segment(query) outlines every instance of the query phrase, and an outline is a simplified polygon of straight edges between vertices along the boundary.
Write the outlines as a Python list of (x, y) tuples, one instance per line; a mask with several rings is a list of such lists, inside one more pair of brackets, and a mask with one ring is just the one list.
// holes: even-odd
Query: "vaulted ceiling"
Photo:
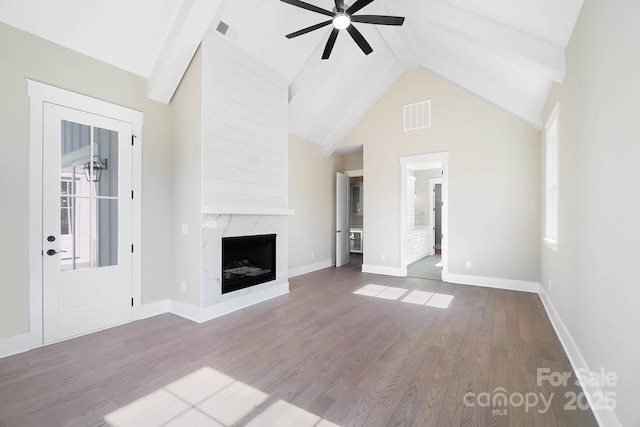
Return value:
[[(320, 60), (331, 29), (327, 27), (290, 40), (284, 35), (328, 19), (322, 15), (273, 0), (0, 0), (0, 21), (147, 78), (150, 98), (165, 103), (169, 102), (204, 34), (222, 20), (231, 27), (226, 36), (230, 41), (286, 78), (290, 84), (290, 131), (322, 145), (325, 156), (333, 152), (347, 134), (406, 69), (423, 67), (537, 127), (541, 126), (542, 108), (553, 82), (561, 82), (565, 75), (565, 49), (582, 5), (582, 0), (377, 0), (359, 13), (405, 16), (403, 27), (355, 24), (375, 51), (366, 57), (349, 36), (341, 33), (329, 60)], [(305, 0), (328, 11), (334, 7), (334, 0)]]

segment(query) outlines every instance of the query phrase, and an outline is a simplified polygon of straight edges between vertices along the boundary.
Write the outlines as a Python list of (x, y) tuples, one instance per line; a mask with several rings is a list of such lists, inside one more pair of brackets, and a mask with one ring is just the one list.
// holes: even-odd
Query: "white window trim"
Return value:
[[(559, 220), (558, 195), (558, 158), (559, 132), (560, 128), (559, 124), (560, 106), (560, 101), (554, 107), (545, 126), (545, 185), (544, 202), (545, 206), (544, 217), (545, 223), (543, 240), (546, 246), (552, 250), (558, 253), (558, 224)], [(554, 198), (555, 209), (551, 216), (549, 210), (549, 163), (548, 159), (549, 143), (548, 138), (551, 131), (555, 132), (555, 137), (553, 165), (550, 165), (554, 168), (553, 177), (555, 187)], [(551, 220), (555, 221), (554, 231), (550, 233), (549, 221), (552, 215)]]

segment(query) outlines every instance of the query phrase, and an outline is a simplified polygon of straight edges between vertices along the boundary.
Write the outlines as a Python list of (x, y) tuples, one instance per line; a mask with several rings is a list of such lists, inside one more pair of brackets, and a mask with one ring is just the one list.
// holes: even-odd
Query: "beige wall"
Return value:
[[(289, 270), (331, 260), (335, 264), (336, 180), (336, 173), (343, 171), (343, 157), (336, 154), (327, 159), (322, 155), (321, 146), (290, 133), (289, 140), (289, 207), (295, 210), (295, 215), (289, 217)], [(314, 257), (310, 256), (313, 251)]]
[[(203, 148), (202, 127), (202, 83), (201, 50), (198, 49), (171, 102), (171, 174), (172, 178), (171, 205), (171, 272), (170, 297), (196, 306), (201, 306), (202, 236), (202, 152)], [(182, 233), (183, 224), (187, 226), (187, 234)], [(182, 291), (182, 281), (186, 284), (186, 292)]]
[[(364, 264), (382, 267), (400, 268), (400, 157), (428, 153), (449, 152), (449, 273), (531, 281), (539, 281), (539, 132), (516, 117), (498, 109), (422, 68), (405, 72), (343, 142), (343, 146), (364, 144), (365, 205), (364, 228), (365, 235)], [(402, 123), (402, 105), (427, 99), (431, 99), (433, 127), (404, 133)], [(472, 269), (464, 268), (467, 260), (472, 261)]]
[(614, 392), (617, 402), (616, 412), (622, 426), (640, 426), (640, 412), (637, 407), (640, 378), (640, 342), (637, 338), (640, 321), (640, 288), (637, 283), (640, 228), (640, 130), (638, 124), (640, 89), (640, 51), (636, 42), (640, 39), (640, 3), (623, 0), (602, 1), (586, 0), (567, 50), (567, 76), (563, 84), (554, 86), (547, 102), (543, 118), (546, 122), (556, 102), (561, 101), (559, 124), (559, 249), (557, 253), (542, 245), (542, 284), (590, 369), (596, 371), (602, 368), (619, 376), (618, 385), (603, 390)]
[[(34, 80), (138, 110), (144, 112), (142, 167), (142, 247), (143, 303), (168, 298), (169, 252), (169, 234), (157, 230), (165, 230), (169, 224), (170, 189), (169, 160), (169, 107), (146, 100), (147, 80), (0, 23), (0, 195), (2, 199), (2, 218), (0, 232), (5, 243), (0, 246), (2, 281), (0, 288), (0, 338), (25, 333), (29, 330), (28, 257), (28, 220), (29, 198), (28, 186), (29, 166), (29, 103), (25, 78)], [(37, 251), (41, 248), (30, 248)]]
[(363, 167), (363, 154), (355, 154), (353, 155), (343, 156), (344, 158), (344, 165), (345, 171), (352, 170), (361, 170)]

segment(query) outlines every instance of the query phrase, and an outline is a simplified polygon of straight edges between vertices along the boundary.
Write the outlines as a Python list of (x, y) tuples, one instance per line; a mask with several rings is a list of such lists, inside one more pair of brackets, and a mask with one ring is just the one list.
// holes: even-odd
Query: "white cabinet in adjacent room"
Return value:
[(428, 233), (426, 229), (419, 229), (417, 230), (412, 230), (408, 231), (407, 236), (407, 264), (412, 263), (430, 254), (430, 252), (428, 249)]

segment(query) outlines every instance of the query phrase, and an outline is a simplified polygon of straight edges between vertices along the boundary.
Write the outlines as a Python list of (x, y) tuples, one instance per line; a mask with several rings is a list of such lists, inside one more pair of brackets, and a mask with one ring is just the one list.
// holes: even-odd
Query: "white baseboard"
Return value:
[(237, 298), (222, 302), (206, 307), (198, 307), (181, 301), (173, 300), (170, 301), (170, 307), (169, 312), (198, 323), (202, 323), (259, 303), (289, 293), (289, 283), (285, 282), (265, 289), (247, 294)]
[(397, 277), (406, 277), (406, 268), (404, 271), (402, 268), (383, 266), (374, 265), (366, 264), (362, 264), (362, 273), (368, 273), (384, 275), (392, 276)]
[(134, 307), (133, 310), (132, 319), (133, 321), (145, 319), (151, 317), (165, 313), (170, 312), (170, 302), (169, 298), (164, 300), (158, 301)]
[(532, 282), (499, 278), (494, 278), (478, 276), (463, 275), (443, 272), (442, 278), (443, 282), (493, 288), (520, 291), (534, 293), (538, 293), (540, 288), (540, 282)]
[(287, 282), (274, 286), (223, 302), (222, 302), (206, 307), (200, 309), (200, 322), (205, 322), (216, 318), (239, 310), (268, 300), (289, 293), (289, 282)]
[(0, 359), (6, 357), (25, 352), (31, 350), (33, 347), (32, 337), (30, 333), (24, 333), (17, 335), (13, 336), (4, 338), (0, 338)]
[(169, 299), (164, 299), (166, 300), (155, 301), (148, 304), (143, 304), (139, 306), (133, 308), (133, 315), (131, 316), (131, 320), (140, 320), (155, 316), (169, 312)]
[(201, 308), (199, 307), (182, 301), (171, 299), (169, 302), (169, 312), (192, 321), (197, 323), (201, 323), (200, 316), (200, 312)]
[[(553, 305), (549, 296), (544, 287), (540, 286), (539, 295), (549, 318), (556, 333), (559, 338), (564, 350), (568, 357), (574, 371), (585, 371), (592, 372), (589, 368), (577, 345), (563, 321)], [(594, 399), (594, 396), (604, 396), (603, 391), (599, 385), (587, 384), (582, 388), (598, 423), (602, 427), (621, 427), (622, 425), (613, 410), (595, 407), (594, 402), (599, 402), (600, 399)]]
[(336, 264), (331, 259), (325, 260), (320, 262), (299, 267), (290, 269), (288, 273), (288, 277), (290, 278), (309, 273), (334, 266)]

